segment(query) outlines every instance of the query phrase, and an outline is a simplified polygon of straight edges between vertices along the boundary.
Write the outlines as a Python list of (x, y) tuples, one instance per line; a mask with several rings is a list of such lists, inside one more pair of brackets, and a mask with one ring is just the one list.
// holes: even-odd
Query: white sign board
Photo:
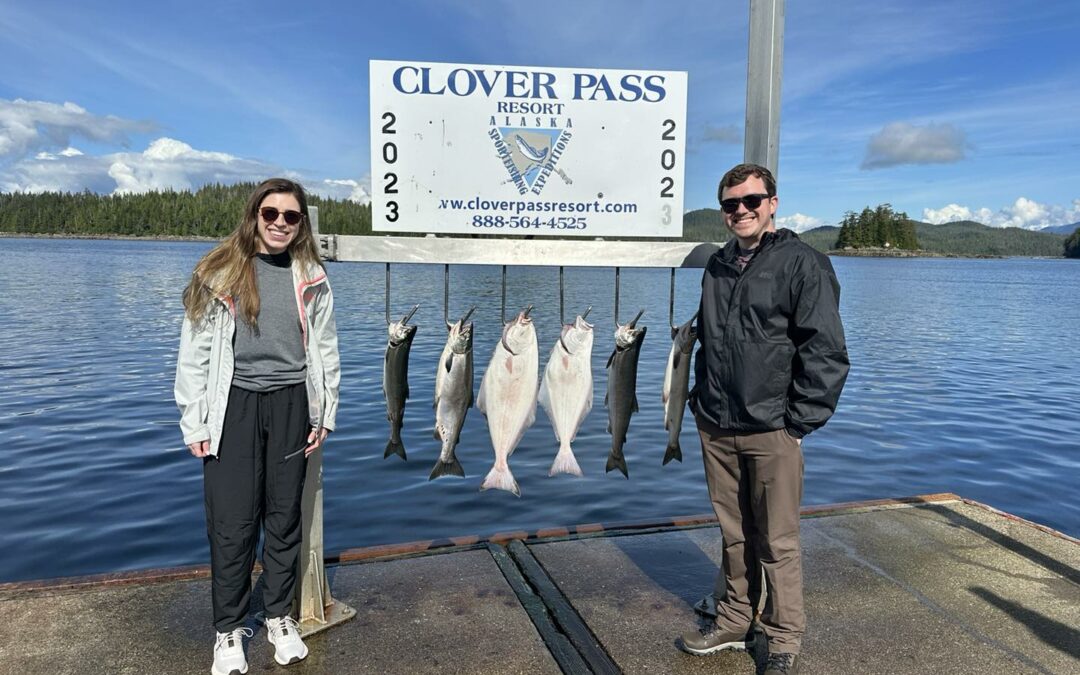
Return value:
[(373, 230), (379, 231), (458, 234), (472, 233), (604, 237), (678, 237), (682, 234), (687, 76), (685, 72), (581, 69), (385, 61), (370, 61)]

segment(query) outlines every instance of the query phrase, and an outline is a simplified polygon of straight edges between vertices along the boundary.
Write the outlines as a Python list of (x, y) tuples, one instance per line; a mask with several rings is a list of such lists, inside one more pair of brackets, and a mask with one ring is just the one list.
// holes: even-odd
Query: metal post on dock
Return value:
[[(353, 608), (333, 599), (325, 572), (323, 540), (323, 485), (322, 481), (323, 453), (321, 449), (308, 458), (302, 502), (302, 546), (300, 559), (299, 582), (296, 588), (296, 600), (299, 622), (302, 635), (310, 635), (352, 618), (356, 613)], [(312, 233), (317, 243), (321, 239), (318, 235), (318, 207), (309, 207), (309, 217)]]

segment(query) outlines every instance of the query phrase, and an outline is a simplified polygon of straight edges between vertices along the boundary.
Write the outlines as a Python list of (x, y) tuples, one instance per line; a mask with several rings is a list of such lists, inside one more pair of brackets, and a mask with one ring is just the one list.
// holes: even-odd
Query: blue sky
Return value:
[[(685, 210), (716, 206), (715, 187), (721, 173), (742, 159), (749, 0), (637, 2), (549, 0), (545, 3), (401, 0), (394, 2), (87, 1), (5, 0), (0, 6), (0, 190), (138, 191), (291, 175), (319, 194), (363, 200), (369, 188), (368, 60), (375, 59), (560, 67), (678, 70), (689, 72)], [(780, 224), (799, 230), (837, 222), (845, 212), (886, 202), (918, 219), (939, 222), (968, 218), (996, 226), (1042, 227), (1080, 221), (1080, 62), (1073, 47), (1080, 30), (1080, 5), (1073, 0), (1022, 2), (1003, 0), (790, 0), (787, 5), (779, 161)]]

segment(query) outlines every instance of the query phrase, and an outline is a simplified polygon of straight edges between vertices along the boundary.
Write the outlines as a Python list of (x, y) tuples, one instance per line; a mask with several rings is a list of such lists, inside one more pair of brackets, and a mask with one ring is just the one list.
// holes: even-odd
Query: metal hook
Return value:
[(671, 268), (669, 305), (669, 323), (674, 331), (676, 327), (674, 321), (675, 290), (675, 268)]
[(388, 261), (385, 265), (385, 319), (388, 326), (393, 322), (390, 317), (390, 264)]
[(444, 322), (449, 330), (450, 326), (448, 309), (449, 299), (449, 264), (444, 264)]
[(505, 263), (502, 267), (502, 285), (501, 308), (500, 317), (504, 326), (507, 322), (505, 317), (506, 297), (506, 267)]
[(614, 312), (614, 319), (616, 327), (620, 326), (618, 320), (619, 312), (620, 282), (620, 267), (615, 267), (615, 289)]
[[(390, 276), (390, 263), (385, 263), (385, 318), (387, 325), (391, 325), (393, 322), (390, 315), (390, 291), (391, 287)], [(416, 303), (400, 323), (404, 326), (415, 313), (420, 305)]]
[(560, 265), (559, 270), (559, 309), (560, 325), (566, 325), (564, 314), (564, 267)]

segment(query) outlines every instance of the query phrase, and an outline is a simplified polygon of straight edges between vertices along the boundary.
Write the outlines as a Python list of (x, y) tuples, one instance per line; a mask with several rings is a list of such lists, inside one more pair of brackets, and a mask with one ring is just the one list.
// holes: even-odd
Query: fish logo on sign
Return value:
[(559, 129), (504, 127), (496, 127), (490, 133), (502, 162), (519, 193), (523, 195), (529, 192), (539, 195), (554, 169), (570, 138), (570, 133)]

